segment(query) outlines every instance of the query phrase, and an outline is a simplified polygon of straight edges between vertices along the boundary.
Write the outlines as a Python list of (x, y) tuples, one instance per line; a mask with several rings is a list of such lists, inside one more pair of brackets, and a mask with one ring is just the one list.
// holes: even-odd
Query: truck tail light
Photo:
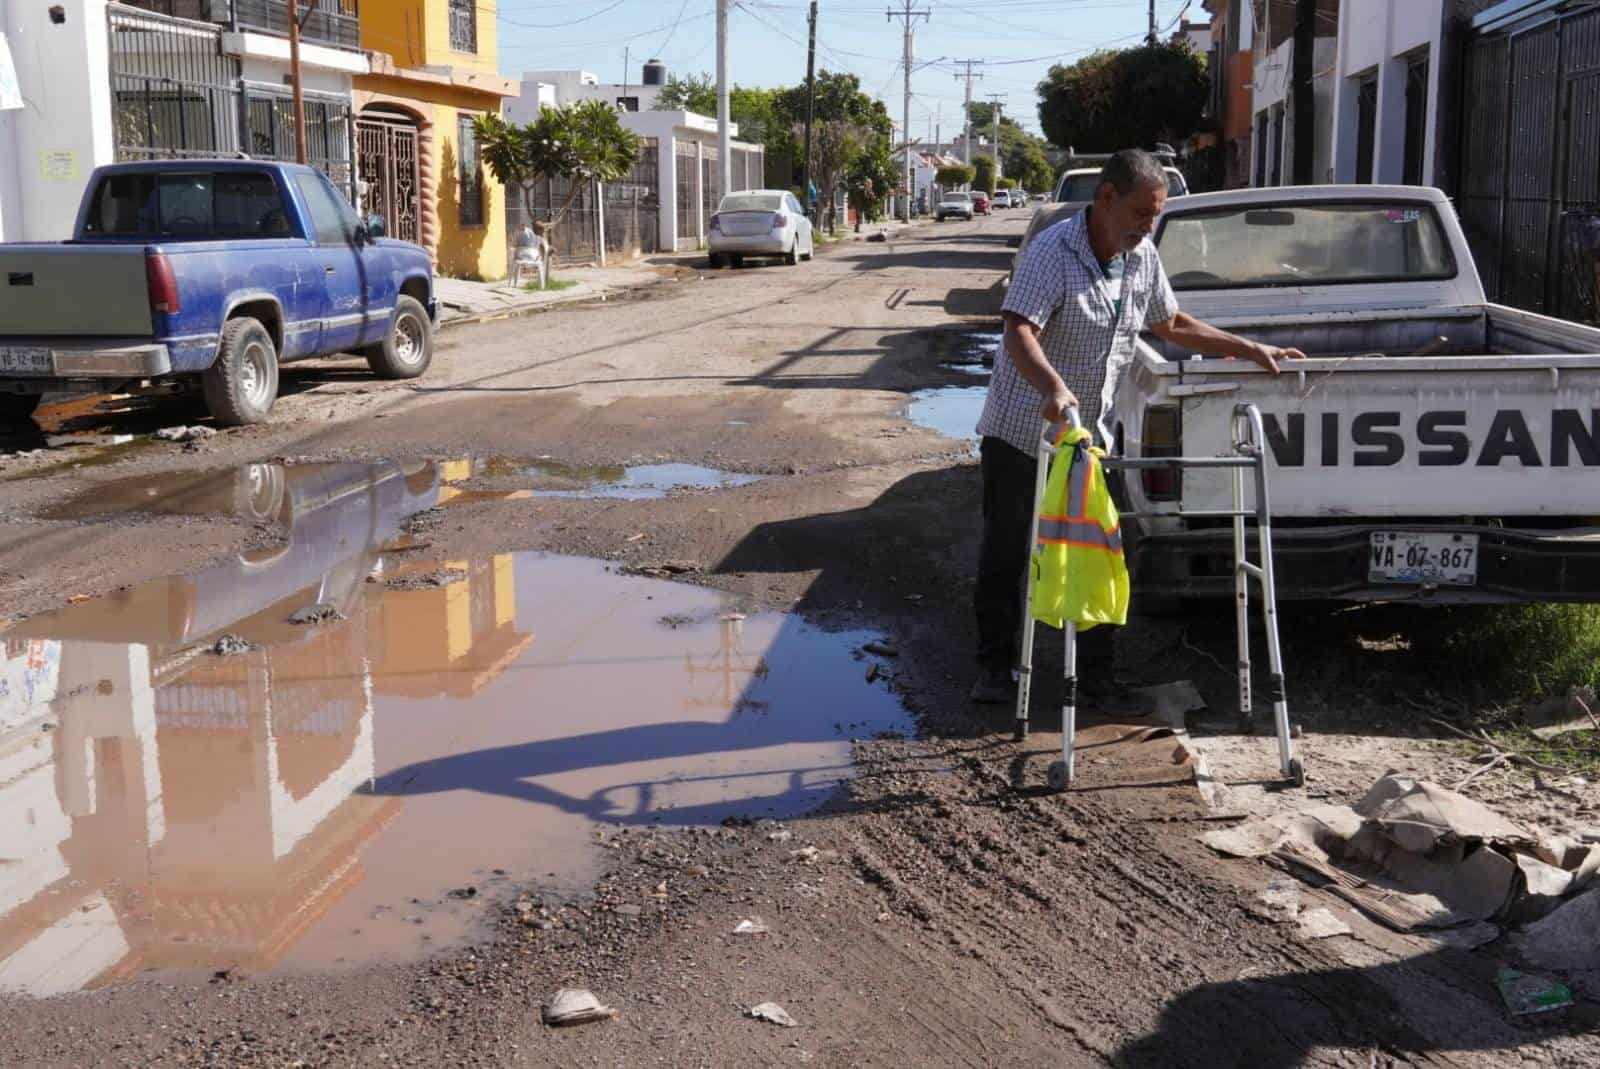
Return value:
[(774, 213), (772, 224), (772, 229), (777, 230), (782, 230), (786, 228), (788, 224), (787, 217), (781, 213)]
[[(1181, 455), (1181, 409), (1174, 405), (1155, 405), (1145, 408), (1140, 455), (1147, 458), (1174, 457)], [(1175, 468), (1148, 468), (1141, 471), (1142, 484), (1145, 495), (1150, 501), (1178, 501), (1181, 496), (1180, 472)]]
[(152, 311), (171, 314), (179, 312), (181, 307), (175, 275), (170, 261), (164, 253), (156, 250), (147, 250), (145, 262), (149, 300)]

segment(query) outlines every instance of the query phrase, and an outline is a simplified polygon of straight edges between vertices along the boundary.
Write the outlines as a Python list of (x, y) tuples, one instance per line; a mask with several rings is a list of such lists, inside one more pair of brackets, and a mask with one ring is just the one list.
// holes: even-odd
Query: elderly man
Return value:
[[(1057, 421), (1074, 405), (1104, 445), (1111, 441), (1113, 397), (1141, 332), (1147, 330), (1186, 350), (1249, 360), (1276, 374), (1280, 361), (1304, 355), (1298, 351), (1259, 344), (1214, 328), (1180, 311), (1150, 236), (1165, 203), (1167, 184), (1162, 166), (1147, 151), (1129, 150), (1115, 154), (1103, 169), (1093, 203), (1082, 212), (1037, 234), (1020, 259), (1003, 307), (1003, 343), (980, 422), (984, 528), (975, 600), (979, 637), (979, 676), (971, 691), (974, 701), (1000, 703), (1015, 700), (1014, 675), (1028, 555), (1037, 442), (1042, 420)], [(1080, 644), (1080, 694), (1103, 702), (1115, 695), (1110, 627), (1086, 631)]]

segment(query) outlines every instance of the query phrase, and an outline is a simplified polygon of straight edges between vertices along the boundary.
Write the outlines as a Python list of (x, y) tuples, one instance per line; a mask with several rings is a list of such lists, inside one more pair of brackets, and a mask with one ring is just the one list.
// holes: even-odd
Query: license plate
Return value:
[(1445, 586), (1471, 586), (1476, 584), (1478, 569), (1478, 535), (1468, 534), (1381, 531), (1372, 533), (1370, 541), (1369, 581), (1399, 584), (1433, 584)]
[(26, 374), (35, 373), (50, 374), (53, 370), (50, 351), (42, 347), (12, 347), (0, 346), (0, 374)]

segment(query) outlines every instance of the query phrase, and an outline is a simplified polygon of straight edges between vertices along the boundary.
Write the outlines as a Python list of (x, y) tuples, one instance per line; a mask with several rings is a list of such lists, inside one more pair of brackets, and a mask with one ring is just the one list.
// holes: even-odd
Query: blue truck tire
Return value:
[(414, 298), (403, 295), (398, 298), (384, 341), (365, 350), (364, 354), (373, 373), (384, 379), (409, 379), (421, 376), (431, 363), (433, 344), (432, 323), (424, 306)]
[(279, 376), (276, 348), (272, 336), (260, 321), (250, 317), (239, 317), (225, 322), (217, 358), (202, 378), (203, 392), (208, 409), (219, 426), (237, 426), (266, 422), (278, 391)]

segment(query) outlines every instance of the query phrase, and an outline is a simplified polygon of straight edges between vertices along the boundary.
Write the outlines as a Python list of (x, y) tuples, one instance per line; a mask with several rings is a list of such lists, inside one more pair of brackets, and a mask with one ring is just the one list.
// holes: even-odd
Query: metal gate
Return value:
[(1600, 139), (1600, 7), (1586, 6), (1580, 10), (1548, 14), (1505, 25), (1490, 23), (1464, 45), (1463, 114), (1458, 202), (1463, 224), (1489, 298), (1528, 310), (1576, 318), (1592, 317), (1592, 294), (1571, 281), (1586, 274), (1593, 278), (1593, 264), (1583, 261), (1590, 243), (1573, 239), (1572, 229), (1600, 207), (1600, 162), (1595, 155)]
[(695, 143), (675, 140), (675, 191), (676, 235), (679, 243), (690, 242), (697, 244), (702, 237), (696, 205), (700, 181), (697, 163), (697, 147)]
[(412, 242), (420, 241), (418, 199), (420, 184), (418, 162), (418, 131), (416, 126), (400, 118), (374, 115), (368, 111), (356, 120), (357, 144), (356, 170), (359, 190), (363, 191), (365, 211), (383, 216), (389, 236)]
[(645, 138), (631, 172), (621, 180), (604, 186), (604, 223), (605, 245), (608, 255), (628, 256), (659, 252), (659, 144), (656, 138)]
[(232, 156), (240, 151), (240, 61), (220, 50), (223, 28), (211, 23), (155, 14), (116, 4), (107, 5), (109, 78), (112, 101), (114, 150), (117, 161)]

